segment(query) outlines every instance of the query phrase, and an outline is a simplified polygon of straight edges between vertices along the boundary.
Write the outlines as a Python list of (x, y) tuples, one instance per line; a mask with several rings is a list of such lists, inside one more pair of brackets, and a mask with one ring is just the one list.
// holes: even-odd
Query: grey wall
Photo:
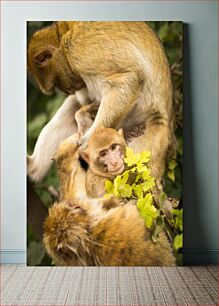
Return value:
[(184, 159), (184, 239), (185, 259), (186, 263), (212, 262), (216, 261), (218, 247), (217, 243), (218, 223), (217, 198), (217, 108), (218, 94), (217, 90), (218, 74), (217, 1), (193, 1), (189, 2), (177, 1), (101, 2), (84, 2), (62, 1), (58, 2), (4, 1), (2, 5), (2, 59), (1, 63), (2, 79), (1, 101), (2, 137), (2, 158), (1, 227), (1, 262), (6, 263), (25, 263), (26, 259), (26, 192), (25, 187), (26, 123), (26, 20), (179, 20), (185, 22), (184, 77), (184, 130), (185, 134)]

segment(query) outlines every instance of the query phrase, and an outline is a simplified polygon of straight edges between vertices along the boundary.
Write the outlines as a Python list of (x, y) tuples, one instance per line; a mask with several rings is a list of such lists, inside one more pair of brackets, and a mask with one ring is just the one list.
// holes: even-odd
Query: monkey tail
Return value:
[(81, 266), (88, 265), (92, 265), (92, 262), (90, 249), (89, 249), (91, 238), (88, 231), (88, 219), (86, 210), (82, 206), (71, 203), (65, 201), (61, 201), (63, 202), (55, 203), (49, 210), (49, 214), (46, 219), (44, 225), (44, 232), (43, 241), (46, 251), (50, 255), (57, 265), (61, 265), (72, 266), (77, 265)]

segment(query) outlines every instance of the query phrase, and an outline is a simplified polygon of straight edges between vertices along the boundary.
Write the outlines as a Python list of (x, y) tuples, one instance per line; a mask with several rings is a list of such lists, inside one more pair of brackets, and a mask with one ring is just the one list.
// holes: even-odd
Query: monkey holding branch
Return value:
[(101, 126), (115, 128), (123, 128), (125, 137), (140, 126), (144, 127), (143, 134), (132, 139), (129, 145), (136, 153), (146, 149), (152, 153), (150, 166), (158, 187), (162, 188), (161, 181), (164, 173), (167, 156), (174, 143), (173, 118), (173, 92), (169, 65), (162, 45), (156, 35), (146, 23), (142, 22), (66, 22), (54, 22), (51, 26), (34, 33), (28, 45), (28, 68), (35, 78), (41, 90), (46, 94), (51, 94), (56, 87), (70, 95), (60, 108), (55, 116), (43, 129), (38, 139), (32, 156), (28, 157), (28, 174), (33, 180), (38, 181), (44, 177), (51, 164), (51, 158), (55, 153), (61, 141), (78, 130), (75, 120), (75, 113), (82, 104), (94, 101), (99, 101), (99, 107), (94, 122), (88, 130), (79, 141), (85, 149), (89, 139), (97, 128)]

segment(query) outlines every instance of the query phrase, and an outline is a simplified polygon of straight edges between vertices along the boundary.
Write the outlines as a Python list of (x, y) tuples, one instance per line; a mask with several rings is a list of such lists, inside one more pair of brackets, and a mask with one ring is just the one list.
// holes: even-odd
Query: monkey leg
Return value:
[(89, 139), (96, 129), (103, 126), (108, 127), (114, 128), (120, 125), (122, 121), (131, 110), (135, 102), (137, 92), (136, 88), (140, 87), (139, 86), (139, 81), (137, 73), (131, 72), (125, 73), (116, 73), (104, 78), (103, 79), (104, 86), (102, 89), (103, 94), (101, 99), (99, 108), (96, 116), (94, 121), (92, 125), (80, 139), (80, 144), (82, 145), (82, 149), (86, 149)]
[(33, 154), (27, 157), (27, 171), (28, 175), (32, 180), (37, 181), (41, 181), (48, 171), (52, 164), (52, 159), (61, 141), (68, 137), (73, 133), (77, 131), (77, 124), (75, 120), (75, 112), (79, 109), (80, 105), (77, 101), (75, 95), (70, 95), (72, 96), (67, 97), (64, 102), (50, 122), (44, 127), (39, 136), (36, 143)]
[(164, 232), (160, 233), (157, 244), (151, 240), (151, 232), (145, 228), (143, 219), (140, 217), (139, 212), (136, 206), (127, 204), (127, 205), (109, 210), (104, 217), (100, 219), (98, 223), (95, 224), (91, 230), (92, 235), (97, 243), (93, 253), (95, 265), (104, 266), (175, 266), (175, 259), (170, 245)]
[(138, 137), (132, 139), (127, 145), (132, 148), (135, 153), (139, 153), (144, 150), (147, 150), (151, 152), (151, 158), (150, 162), (151, 174), (155, 177), (158, 188), (162, 190), (162, 178), (164, 174), (168, 153), (172, 144), (173, 140), (173, 134), (169, 126), (162, 124), (154, 124), (146, 127), (144, 134)]

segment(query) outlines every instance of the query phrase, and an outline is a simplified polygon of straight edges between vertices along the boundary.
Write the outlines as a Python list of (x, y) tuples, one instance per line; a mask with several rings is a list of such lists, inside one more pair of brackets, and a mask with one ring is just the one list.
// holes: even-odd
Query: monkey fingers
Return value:
[(125, 205), (124, 204), (124, 202), (120, 199), (116, 198), (114, 195), (112, 195), (108, 197), (103, 199), (102, 202), (103, 207), (105, 210), (109, 210), (109, 209), (121, 206)]

